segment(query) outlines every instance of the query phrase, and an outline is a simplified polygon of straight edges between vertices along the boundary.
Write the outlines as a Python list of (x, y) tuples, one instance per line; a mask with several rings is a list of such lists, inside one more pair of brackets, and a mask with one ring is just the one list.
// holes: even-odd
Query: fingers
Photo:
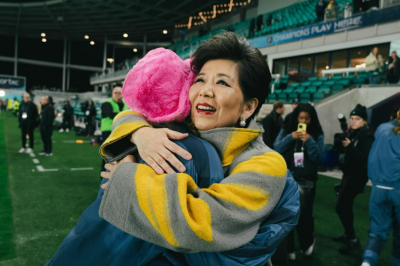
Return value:
[(162, 168), (150, 157), (148, 156), (142, 157), (142, 159), (158, 174), (163, 174), (164, 172)]
[[(186, 169), (182, 163), (182, 162), (177, 159), (174, 154), (173, 154), (168, 150), (164, 150), (160, 155), (168, 162), (177, 169), (181, 172), (185, 172)], [(165, 172), (169, 173), (168, 171)], [(166, 170), (165, 167), (164, 170)], [(167, 164), (169, 167), (168, 163)]]
[(108, 163), (106, 164), (105, 165), (105, 169), (110, 170), (108, 171), (113, 171), (115, 167), (115, 164), (113, 163)]
[(178, 132), (168, 129), (164, 129), (166, 134), (169, 139), (173, 139), (180, 140), (185, 138), (189, 136), (188, 135), (187, 133), (182, 133)]
[(108, 179), (110, 179), (110, 178), (112, 174), (111, 172), (103, 172), (105, 171), (101, 172), (101, 177)]
[(108, 182), (107, 182), (101, 185), (102, 190), (103, 189), (107, 189), (106, 188), (108, 184)]
[[(192, 155), (187, 151), (175, 143), (170, 141), (168, 141), (165, 145), (166, 148), (173, 153), (178, 155), (187, 160), (191, 160), (192, 159)], [(179, 169), (174, 163), (173, 165), (178, 169)], [(170, 162), (172, 163), (171, 160)]]
[[(167, 162), (165, 158), (164, 158), (158, 154), (153, 157), (153, 158), (156, 163), (168, 174), (175, 173), (175, 172)], [(165, 156), (170, 158), (172, 158), (169, 156)]]

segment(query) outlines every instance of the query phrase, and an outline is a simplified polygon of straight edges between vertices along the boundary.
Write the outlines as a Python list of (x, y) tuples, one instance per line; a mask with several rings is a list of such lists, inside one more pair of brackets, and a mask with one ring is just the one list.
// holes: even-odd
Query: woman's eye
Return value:
[(196, 82), (193, 83), (204, 82), (204, 80), (200, 78), (194, 81)]
[(216, 83), (224, 86), (230, 87), (230, 85), (224, 81), (222, 80), (221, 80)]

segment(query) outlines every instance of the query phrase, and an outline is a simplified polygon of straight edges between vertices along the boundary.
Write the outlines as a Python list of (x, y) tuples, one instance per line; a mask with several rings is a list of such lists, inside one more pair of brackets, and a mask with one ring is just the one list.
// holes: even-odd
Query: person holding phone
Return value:
[[(294, 111), (290, 121), (283, 128), (274, 143), (274, 147), (277, 152), (283, 155), (289, 168), (298, 184), (300, 189), (300, 206), (301, 210), (298, 225), (296, 226), (300, 247), (304, 256), (309, 256), (312, 254), (315, 242), (313, 233), (314, 229), (313, 206), (314, 198), (316, 190), (316, 183), (318, 175), (317, 170), (318, 164), (322, 161), (324, 153), (324, 135), (315, 109), (311, 104), (305, 103), (300, 103)], [(287, 250), (289, 259), (294, 261), (296, 257), (294, 245), (294, 234), (292, 230), (288, 237), (288, 245)]]

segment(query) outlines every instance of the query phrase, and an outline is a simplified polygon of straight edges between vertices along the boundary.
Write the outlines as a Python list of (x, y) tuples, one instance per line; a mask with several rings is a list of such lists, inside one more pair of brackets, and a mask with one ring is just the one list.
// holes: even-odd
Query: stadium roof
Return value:
[[(7, 35), (15, 36), (18, 31), (18, 36), (39, 38), (42, 33), (46, 33), (46, 38), (52, 39), (63, 39), (65, 35), (69, 40), (84, 40), (84, 35), (90, 36), (90, 40), (103, 40), (106, 35), (108, 39), (120, 40), (124, 39), (123, 34), (128, 34), (127, 40), (135, 41), (143, 39), (145, 32), (149, 41), (164, 41), (170, 38), (175, 31), (175, 25), (188, 22), (189, 16), (197, 14), (201, 11), (212, 10), (214, 4), (228, 1), (218, 0), (169, 0), (62, 0), (40, 1), (34, 0), (10, 1), (0, 1), (0, 32)], [(168, 33), (164, 34), (165, 29)]]

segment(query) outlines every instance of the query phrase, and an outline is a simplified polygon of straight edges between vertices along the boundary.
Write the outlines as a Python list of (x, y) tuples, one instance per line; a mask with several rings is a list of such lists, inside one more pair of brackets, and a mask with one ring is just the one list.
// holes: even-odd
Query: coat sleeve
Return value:
[(312, 162), (317, 163), (317, 164), (321, 162), (323, 158), (324, 154), (324, 137), (322, 134), (318, 136), (317, 141), (315, 141), (310, 135), (310, 137), (304, 144), (306, 145), (309, 158)]
[(373, 56), (369, 55), (368, 55), (365, 60), (366, 67), (367, 66), (374, 64), (375, 64), (375, 58)]
[(356, 161), (358, 165), (368, 165), (368, 156), (375, 138), (371, 135), (361, 141), (354, 147), (354, 143), (352, 143), (348, 146), (347, 151), (348, 155)]
[(282, 129), (279, 134), (274, 143), (274, 148), (277, 152), (281, 154), (285, 152), (290, 146), (294, 140), (291, 134), (289, 134), (285, 135), (284, 130)]
[(253, 239), (262, 223), (274, 209), (280, 198), (285, 185), (287, 168), (283, 157), (277, 153), (268, 149), (258, 154), (248, 155), (249, 159), (236, 163), (229, 175), (220, 184), (214, 184), (207, 188), (200, 189), (189, 175), (181, 173), (175, 174), (156, 174), (150, 166), (133, 163), (123, 163), (117, 167), (110, 180), (104, 195), (99, 211), (99, 215), (110, 223), (131, 235), (178, 252), (217, 252), (234, 249), (244, 245)]

